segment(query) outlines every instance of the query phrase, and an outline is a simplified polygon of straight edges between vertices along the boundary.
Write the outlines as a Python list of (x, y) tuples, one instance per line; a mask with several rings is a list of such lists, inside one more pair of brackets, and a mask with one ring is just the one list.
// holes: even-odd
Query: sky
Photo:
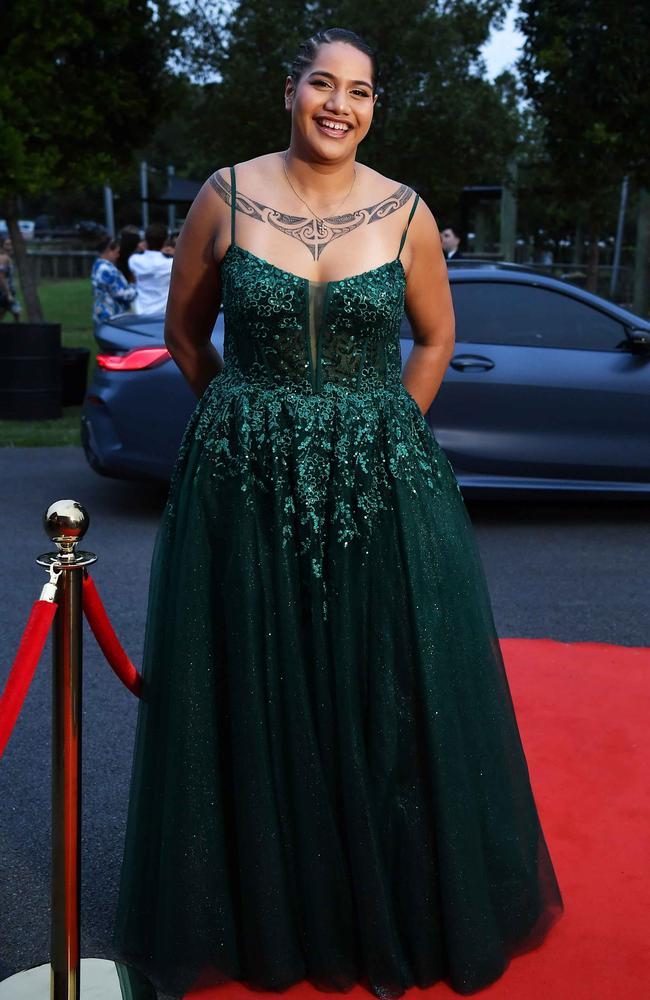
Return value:
[(512, 64), (519, 54), (518, 50), (523, 41), (523, 36), (515, 30), (514, 22), (517, 12), (517, 4), (513, 4), (508, 13), (502, 30), (497, 32), (493, 31), (489, 40), (483, 48), (483, 53), (487, 66), (489, 79), (493, 79), (498, 73)]

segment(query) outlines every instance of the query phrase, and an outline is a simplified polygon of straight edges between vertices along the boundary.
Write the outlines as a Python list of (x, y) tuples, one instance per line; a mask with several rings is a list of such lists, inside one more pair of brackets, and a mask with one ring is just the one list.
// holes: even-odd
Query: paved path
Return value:
[[(647, 504), (542, 502), (486, 502), (469, 504), (488, 578), (499, 635), (650, 645), (650, 583), (647, 569), (650, 529)], [(91, 513), (91, 526), (84, 545), (101, 556), (92, 573), (123, 643), (137, 664), (142, 654), (146, 596), (152, 546), (167, 491), (157, 487), (105, 479), (90, 471), (80, 449), (70, 448), (0, 449), (0, 546), (3, 568), (0, 578), (0, 688), (4, 682), (29, 610), (46, 577), (33, 559), (51, 546), (41, 527), (43, 513), (52, 500), (68, 497), (82, 501)], [(50, 777), (50, 652), (48, 644), (17, 726), (0, 765), (0, 979), (49, 959)], [(85, 626), (83, 739), (82, 956), (111, 957), (109, 944), (123, 836), (137, 702), (113, 677)]]

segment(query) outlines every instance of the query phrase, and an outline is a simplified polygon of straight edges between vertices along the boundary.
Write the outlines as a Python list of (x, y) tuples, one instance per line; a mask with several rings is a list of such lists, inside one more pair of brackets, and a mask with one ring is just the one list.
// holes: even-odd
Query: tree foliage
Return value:
[(379, 53), (380, 74), (374, 125), (359, 151), (359, 157), (388, 175), (414, 185), (438, 210), (449, 211), (462, 184), (499, 181), (517, 140), (518, 119), (515, 107), (485, 77), (480, 51), (492, 28), (502, 21), (507, 0), (403, 0), (378, 0), (365, 4), (348, 0), (332, 3), (279, 0), (270, 5), (262, 0), (245, 0), (231, 7), (217, 1), (186, 4), (195, 43), (186, 56), (203, 79), (211, 67), (214, 76), (199, 114), (204, 145), (205, 170), (285, 147), (289, 143), (290, 123), (283, 106), (284, 79), (300, 42), (316, 30), (336, 25), (359, 32)]
[(100, 184), (104, 178), (133, 157), (133, 150), (150, 134), (164, 111), (169, 79), (168, 64), (182, 22), (168, 0), (153, 3), (146, 0), (68, 0), (11, 0), (3, 5), (0, 56), (0, 200), (16, 245), (17, 262), (30, 316), (38, 319), (40, 308), (26, 265), (26, 256), (16, 223), (20, 197), (47, 190)]
[(554, 202), (569, 206), (575, 220), (586, 224), (593, 252), (591, 262), (592, 276), (597, 262), (597, 237), (606, 220), (611, 219), (622, 177), (626, 174), (644, 185), (650, 184), (650, 5), (642, 0), (634, 0), (624, 5), (611, 4), (610, 0), (521, 0), (517, 26), (526, 38), (518, 65), (526, 91), (538, 120), (549, 166), (548, 181)]

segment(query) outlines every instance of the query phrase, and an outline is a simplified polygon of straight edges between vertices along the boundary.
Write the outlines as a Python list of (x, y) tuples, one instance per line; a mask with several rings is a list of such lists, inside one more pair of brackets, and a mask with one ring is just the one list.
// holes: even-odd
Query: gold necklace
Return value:
[[(298, 193), (292, 184), (288, 174), (286, 166), (287, 150), (283, 155), (283, 167), (286, 179), (291, 189), (298, 198), (308, 209), (320, 226), (323, 226), (323, 217), (320, 217)], [(354, 174), (352, 184), (350, 188), (340, 203), (335, 207), (334, 211), (338, 210), (344, 203), (350, 195), (356, 181), (356, 166), (353, 170)]]

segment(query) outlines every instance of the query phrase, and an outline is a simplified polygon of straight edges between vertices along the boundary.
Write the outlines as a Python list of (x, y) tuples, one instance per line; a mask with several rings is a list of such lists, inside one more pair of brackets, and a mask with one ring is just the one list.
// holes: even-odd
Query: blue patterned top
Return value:
[(94, 295), (93, 312), (93, 317), (96, 322), (103, 322), (122, 312), (128, 311), (130, 304), (137, 295), (137, 289), (135, 285), (129, 284), (125, 277), (113, 263), (104, 258), (100, 257), (94, 262), (91, 277)]

